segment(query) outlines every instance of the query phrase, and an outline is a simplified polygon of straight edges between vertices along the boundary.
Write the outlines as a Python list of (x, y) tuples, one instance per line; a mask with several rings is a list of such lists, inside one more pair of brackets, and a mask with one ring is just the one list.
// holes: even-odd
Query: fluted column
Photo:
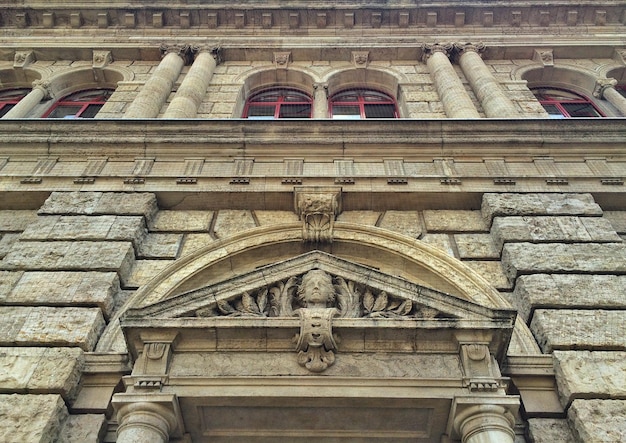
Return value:
[(616, 79), (597, 79), (593, 96), (609, 101), (612, 105), (618, 109), (622, 116), (626, 116), (626, 98), (621, 95), (614, 87), (618, 84)]
[(453, 45), (432, 44), (434, 45), (423, 45), (424, 57), (427, 64), (430, 74), (440, 98), (447, 116), (451, 118), (480, 118), (480, 116), (457, 74), (449, 59), (449, 53)]
[(51, 99), (50, 86), (49, 82), (40, 80), (37, 80), (32, 83), (32, 90), (24, 97), (11, 109), (1, 118), (8, 119), (23, 118), (36, 106), (44, 99)]
[(186, 75), (175, 96), (164, 114), (163, 118), (194, 118), (206, 92), (209, 83), (216, 67), (219, 62), (219, 48), (207, 48), (199, 50), (191, 67)]
[(480, 404), (465, 409), (454, 418), (454, 426), (461, 438), (462, 443), (514, 443), (515, 435), (514, 431), (515, 419), (512, 413), (502, 406), (498, 405), (484, 404)]
[(502, 89), (500, 85), (484, 62), (480, 54), (484, 49), (484, 44), (464, 44), (456, 43), (455, 47), (457, 51), (459, 64), (465, 76), (469, 82), (476, 96), (480, 102), (487, 117), (492, 118), (519, 118), (520, 114), (517, 108)]
[(314, 94), (313, 113), (313, 119), (323, 119), (328, 118), (328, 85), (325, 83), (316, 83), (313, 85), (315, 90)]
[(165, 443), (169, 442), (170, 434), (177, 424), (176, 416), (166, 407), (155, 403), (147, 402), (136, 402), (127, 404), (121, 407), (117, 413), (117, 417), (119, 425), (117, 431), (117, 443)]
[(189, 54), (189, 46), (170, 46), (161, 48), (164, 56), (160, 63), (138, 94), (125, 113), (124, 118), (153, 118), (157, 116), (162, 106), (171, 92), (174, 83), (180, 74)]

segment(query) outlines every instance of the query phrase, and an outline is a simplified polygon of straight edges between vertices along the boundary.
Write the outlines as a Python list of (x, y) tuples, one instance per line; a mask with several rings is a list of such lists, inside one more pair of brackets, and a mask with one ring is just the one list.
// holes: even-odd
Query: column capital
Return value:
[(597, 79), (594, 87), (593, 96), (601, 99), (604, 98), (604, 94), (606, 90), (610, 88), (614, 88), (618, 83), (616, 79), (610, 78), (601, 78)]
[(422, 47), (423, 52), (422, 57), (422, 61), (426, 62), (433, 54), (438, 53), (443, 53), (447, 57), (449, 57), (454, 46), (450, 43), (434, 43), (432, 44), (423, 44)]
[(459, 42), (454, 43), (454, 48), (456, 53), (459, 57), (468, 52), (473, 52), (480, 55), (485, 51), (486, 47), (483, 42), (475, 43), (465, 42), (467, 43)]
[(44, 99), (48, 99), (52, 98), (51, 85), (51, 83), (47, 80), (43, 80), (39, 79), (32, 82), (32, 89), (38, 89), (44, 92)]
[(178, 437), (182, 436), (184, 432), (184, 428), (181, 411), (176, 396), (172, 394), (142, 394), (120, 393), (113, 396), (112, 402), (119, 425), (118, 430), (118, 435), (126, 429), (124, 428), (147, 426), (162, 436), (164, 441), (169, 441), (170, 437)]
[(194, 45), (190, 47), (190, 48), (193, 55), (196, 56), (202, 53), (207, 53), (211, 55), (215, 60), (217, 65), (224, 61), (222, 57), (223, 53), (221, 46), (217, 45), (218, 46), (210, 45), (200, 45), (198, 46)]
[(470, 395), (468, 396), (457, 396), (454, 400), (447, 429), (447, 435), (453, 439), (460, 440), (464, 443), (482, 442), (497, 443), (514, 443), (514, 432), (515, 420), (519, 407), (519, 397), (515, 396), (493, 395)]
[(185, 64), (190, 64), (193, 60), (193, 56), (195, 52), (196, 48), (191, 46), (187, 44), (161, 44), (160, 49), (161, 57), (163, 58), (169, 54), (172, 53), (176, 54), (184, 60)]

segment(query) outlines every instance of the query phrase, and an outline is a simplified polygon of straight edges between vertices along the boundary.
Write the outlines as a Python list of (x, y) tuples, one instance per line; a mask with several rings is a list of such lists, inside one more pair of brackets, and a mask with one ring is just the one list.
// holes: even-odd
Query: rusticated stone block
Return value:
[(418, 212), (410, 211), (386, 211), (379, 225), (382, 228), (388, 229), (417, 239), (422, 233), (422, 228)]
[(575, 400), (570, 408), (568, 412), (568, 419), (571, 423), (574, 434), (580, 442), (605, 442), (609, 443), (626, 441), (626, 400)]
[(116, 273), (112, 272), (103, 273), (99, 272), (36, 272), (24, 272), (22, 277), (5, 299), (7, 303), (25, 305), (64, 305), (98, 306), (107, 317), (111, 314), (114, 303), (114, 298), (120, 289), (119, 279)]
[(5, 301), (17, 283), (23, 275), (23, 271), (0, 271), (0, 301)]
[(15, 345), (40, 346), (44, 345), (61, 346), (77, 346), (86, 351), (92, 350), (96, 343), (99, 335), (105, 324), (99, 308), (71, 308), (37, 307), (5, 306), (0, 308), (0, 345)]
[(555, 372), (562, 404), (566, 406), (576, 398), (605, 398), (609, 397), (616, 398), (626, 398), (626, 352), (599, 351), (595, 352), (585, 351), (554, 351), (553, 355), (555, 363)]
[(514, 216), (510, 217), (497, 217), (493, 219), (491, 231), (498, 249), (500, 251), (504, 243), (513, 242), (597, 242), (618, 242), (622, 241), (607, 219), (598, 217), (579, 217), (565, 216), (557, 217)]
[(172, 261), (162, 260), (137, 260), (132, 270), (130, 277), (126, 283), (126, 287), (138, 288), (139, 287), (146, 284), (155, 277), (168, 266), (172, 264)]
[(50, 443), (57, 441), (60, 430), (68, 415), (67, 409), (61, 396), (56, 394), (40, 395), (24, 395), (16, 394), (8, 395), (0, 394), (0, 441), (9, 442)]
[(81, 368), (83, 361), (83, 352), (77, 348), (52, 348), (30, 347), (0, 347), (0, 385), (6, 391), (40, 393), (48, 393), (52, 392), (60, 394), (67, 400), (74, 397), (81, 373)]
[(25, 242), (18, 242), (6, 256), (0, 265), (0, 269), (11, 270), (49, 270), (112, 271), (117, 272), (123, 281), (128, 274), (134, 261), (134, 251), (131, 242), (97, 242), (83, 241), (69, 242), (65, 241), (51, 242)]
[(365, 226), (374, 226), (378, 220), (380, 216), (380, 212), (370, 211), (347, 211), (340, 214), (337, 219), (338, 221), (359, 224)]
[(590, 194), (547, 194), (516, 194), (512, 193), (492, 194), (484, 194), (481, 209), (483, 217), (490, 223), (493, 218), (497, 216), (551, 215), (570, 215), (593, 216), (602, 216), (602, 209), (595, 202), (593, 198)]
[(0, 210), (0, 232), (19, 232), (24, 230), (31, 223), (35, 222), (37, 219), (37, 215), (36, 211), (26, 210)]
[(481, 259), (500, 258), (499, 250), (495, 246), (492, 236), (488, 234), (456, 234), (454, 236), (458, 251), (461, 259)]
[(182, 257), (191, 253), (214, 242), (215, 241), (210, 234), (185, 234), (184, 240), (182, 248), (179, 256)]
[(450, 240), (450, 236), (446, 234), (425, 234), (420, 240), (443, 251), (450, 256), (454, 256), (454, 251)]
[(299, 216), (295, 212), (291, 211), (273, 211), (255, 210), (254, 213), (257, 219), (260, 226), (265, 226), (277, 224), (288, 223), (299, 223)]
[(574, 443), (574, 438), (570, 429), (568, 423), (565, 419), (542, 419), (534, 418), (528, 420), (528, 431), (530, 439), (528, 443)]
[(545, 352), (550, 352), (555, 349), (567, 350), (572, 349), (615, 349), (626, 350), (626, 311), (582, 310), (547, 310), (541, 309), (535, 311), (530, 327), (541, 348)]
[(174, 211), (162, 210), (157, 212), (150, 224), (150, 232), (208, 232), (213, 218), (213, 211)]
[(432, 210), (425, 210), (423, 213), (427, 232), (484, 232), (490, 229), (481, 216), (480, 211)]
[(70, 415), (62, 429), (60, 435), (60, 440), (64, 443), (100, 443), (106, 431), (106, 417), (102, 414), (83, 414), (81, 415)]
[(590, 309), (595, 308), (626, 308), (626, 300), (623, 296), (626, 292), (626, 276), (606, 275), (548, 274), (521, 275), (517, 280), (514, 291), (511, 298), (512, 304), (518, 309), (518, 313), (524, 320), (528, 321), (532, 309), (545, 307), (560, 308), (567, 308), (582, 307)]
[(556, 244), (508, 243), (503, 246), (502, 261), (505, 272), (511, 280), (521, 274), (538, 273), (562, 273), (567, 272), (588, 273), (610, 273), (621, 274), (626, 273), (626, 245), (614, 243), (600, 244)]
[(38, 212), (41, 215), (140, 215), (149, 218), (157, 211), (156, 195), (149, 193), (114, 193), (92, 192), (53, 192)]
[(496, 288), (502, 290), (510, 290), (511, 284), (504, 273), (500, 261), (464, 261), (463, 263), (468, 266), (492, 284)]
[(245, 230), (255, 228), (256, 224), (250, 211), (242, 210), (220, 210), (217, 215), (214, 229), (215, 235), (219, 238), (225, 238), (239, 233)]
[(16, 241), (20, 238), (20, 234), (10, 233), (6, 233), (4, 234), (0, 234), (0, 259), (6, 256), (13, 246)]
[(138, 254), (142, 258), (173, 259), (177, 257), (180, 249), (183, 236), (182, 234), (151, 234), (153, 233), (147, 235), (143, 242), (141, 243)]

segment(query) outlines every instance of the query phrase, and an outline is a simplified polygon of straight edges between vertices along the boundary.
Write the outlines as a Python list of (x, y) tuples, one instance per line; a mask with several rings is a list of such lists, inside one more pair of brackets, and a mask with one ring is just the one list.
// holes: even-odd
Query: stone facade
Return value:
[[(22, 100), (0, 102), (0, 441), (30, 442), (342, 441), (499, 442), (616, 442), (626, 439), (626, 284), (625, 121), (626, 51), (623, 44), (626, 4), (618, 1), (534, 2), (461, 2), (409, 5), (405, 1), (371, 2), (205, 2), (174, 1), (167, 4), (49, 0), (0, 3), (0, 94), (24, 89)], [(247, 99), (271, 88), (292, 88), (311, 97), (310, 119), (246, 120)], [(334, 93), (358, 89), (378, 91), (397, 105), (397, 119), (330, 119)], [(111, 89), (111, 95), (92, 118), (47, 119), (47, 114), (76, 91)], [(569, 92), (580, 98), (558, 106), (592, 106), (603, 118), (552, 119), (536, 95), (538, 88)]]

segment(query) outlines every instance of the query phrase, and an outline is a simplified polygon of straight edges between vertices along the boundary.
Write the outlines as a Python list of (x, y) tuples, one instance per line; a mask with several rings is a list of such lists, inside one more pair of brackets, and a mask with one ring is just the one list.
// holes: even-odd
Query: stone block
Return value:
[(6, 256), (13, 246), (16, 241), (20, 238), (20, 234), (12, 233), (5, 233), (0, 235), (0, 259)]
[(1, 306), (0, 311), (0, 345), (42, 346), (46, 345), (53, 346), (77, 346), (86, 351), (93, 350), (101, 331), (106, 326), (99, 308), (79, 308), (71, 307), (65, 308), (43, 307)]
[(368, 211), (347, 211), (342, 213), (338, 216), (337, 221), (357, 224), (367, 226), (374, 226), (378, 220), (380, 216), (380, 212)]
[(210, 244), (215, 241), (210, 234), (186, 234), (184, 237), (183, 245), (180, 253), (180, 257), (185, 256), (197, 250)]
[(155, 277), (168, 266), (172, 265), (172, 262), (165, 260), (136, 260), (130, 276), (126, 284), (129, 287), (138, 288), (146, 284)]
[(626, 311), (582, 310), (565, 309), (561, 310), (550, 310), (540, 309), (535, 311), (530, 328), (543, 352), (550, 352), (556, 349), (565, 350), (577, 349), (598, 350), (606, 349), (619, 350), (626, 350)]
[(484, 232), (489, 230), (488, 226), (482, 217), (480, 211), (432, 210), (423, 211), (426, 228), (428, 232)]
[(621, 234), (626, 234), (626, 211), (604, 211), (603, 217), (608, 220), (611, 224), (614, 230)]
[(260, 226), (266, 226), (275, 224), (288, 223), (298, 223), (299, 219), (298, 215), (292, 211), (258, 211), (257, 209), (254, 213), (258, 221)]
[(138, 255), (142, 258), (171, 259), (175, 259), (178, 255), (184, 235), (180, 234), (149, 233), (144, 239), (139, 248)]
[(483, 217), (490, 223), (493, 218), (497, 216), (553, 215), (602, 216), (602, 210), (595, 202), (593, 198), (590, 194), (568, 194), (564, 193), (526, 194), (516, 194), (512, 193), (492, 194), (487, 193), (483, 197), (481, 209)]
[(36, 211), (26, 210), (0, 210), (0, 232), (19, 232), (24, 230), (30, 224), (37, 220), (37, 215)]
[(607, 219), (596, 217), (584, 217), (562, 216), (558, 217), (513, 216), (509, 217), (494, 217), (491, 230), (496, 246), (499, 251), (504, 243), (513, 242), (617, 242), (622, 241)]
[(100, 443), (106, 432), (106, 418), (104, 414), (82, 414), (80, 415), (70, 415), (66, 421), (61, 431), (59, 440), (63, 443)]
[(507, 278), (503, 271), (500, 261), (471, 261), (464, 261), (463, 263), (472, 269), (488, 281), (496, 288), (500, 290), (510, 290), (512, 286), (511, 282)]
[(64, 271), (54, 272), (36, 271), (23, 273), (22, 277), (5, 299), (7, 303), (23, 305), (45, 305), (49, 306), (60, 305), (98, 306), (106, 317), (111, 315), (114, 303), (114, 299), (120, 288), (119, 278), (115, 272), (68, 272)]
[(161, 210), (155, 215), (150, 224), (150, 232), (208, 232), (210, 228), (213, 217), (213, 211), (179, 211)]
[(386, 211), (379, 225), (382, 228), (391, 230), (408, 236), (414, 238), (418, 238), (423, 234), (422, 226), (418, 212), (414, 211)]
[(528, 420), (528, 427), (529, 443), (574, 443), (575, 441), (566, 419), (553, 419), (533, 418)]
[(455, 234), (454, 237), (460, 259), (498, 259), (500, 256), (499, 252), (494, 243), (492, 236), (489, 234)]
[(139, 215), (151, 218), (157, 210), (156, 198), (154, 194), (148, 193), (114, 193), (92, 192), (53, 192), (38, 212), (41, 215)]
[(626, 245), (614, 243), (600, 244), (591, 243), (587, 244), (562, 244), (548, 243), (544, 244), (522, 243), (508, 243), (503, 246), (502, 261), (505, 272), (510, 279), (515, 279), (519, 274), (542, 273), (608, 273), (621, 274), (626, 273)]
[(598, 351), (594, 352), (586, 351), (554, 351), (553, 356), (555, 364), (555, 372), (562, 405), (566, 406), (572, 401), (577, 398), (626, 398), (626, 352), (612, 351)]
[(568, 418), (575, 437), (581, 442), (622, 442), (626, 441), (626, 400), (575, 400), (568, 411)]
[(533, 309), (546, 307), (559, 308), (621, 308), (626, 309), (626, 300), (623, 296), (626, 292), (626, 276), (604, 275), (556, 274), (536, 274), (521, 276), (517, 279), (514, 292), (512, 293), (511, 302), (518, 310), (519, 315), (527, 322)]
[(242, 232), (243, 231), (256, 227), (256, 224), (251, 212), (246, 210), (220, 210), (218, 213), (214, 228), (214, 232), (217, 238), (225, 238)]
[(96, 242), (84, 241), (68, 242), (64, 241), (52, 242), (30, 242), (23, 241), (15, 245), (0, 264), (0, 269), (11, 270), (46, 270), (109, 271), (118, 272), (123, 282), (128, 275), (134, 260), (134, 251), (131, 242)]
[(454, 257), (454, 250), (452, 244), (450, 240), (450, 236), (446, 234), (425, 234), (420, 240), (428, 244), (441, 250), (447, 254)]
[(64, 402), (60, 395), (55, 394), (39, 395), (26, 395), (16, 394), (8, 395), (0, 394), (0, 441), (9, 442), (50, 443), (58, 441), (58, 437), (63, 424), (68, 416), (67, 410)]
[(0, 271), (0, 302), (4, 302), (7, 298), (17, 283), (23, 275), (23, 271)]
[(76, 393), (80, 377), (83, 360), (83, 352), (77, 348), (52, 348), (30, 347), (0, 347), (0, 385), (4, 391), (39, 393), (57, 393), (61, 395), (67, 400), (73, 398)]

